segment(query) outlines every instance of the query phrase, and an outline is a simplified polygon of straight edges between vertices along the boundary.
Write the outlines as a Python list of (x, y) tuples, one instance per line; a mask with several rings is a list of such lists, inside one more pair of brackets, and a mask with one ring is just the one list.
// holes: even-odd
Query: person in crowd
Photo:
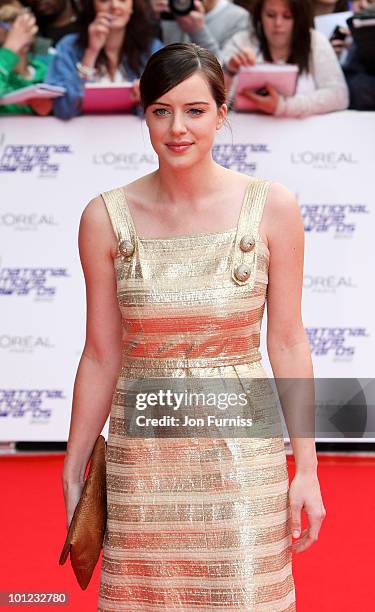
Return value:
[(236, 33), (243, 30), (250, 30), (249, 11), (226, 0), (194, 0), (194, 9), (185, 16), (177, 16), (173, 19), (164, 19), (162, 14), (172, 16), (168, 0), (149, 0), (155, 16), (160, 22), (161, 35), (164, 45), (176, 42), (193, 42), (215, 54), (217, 58), (221, 61), (221, 51), (227, 41)]
[(314, 16), (329, 14), (337, 12), (342, 12), (351, 11), (356, 12), (360, 11), (369, 7), (374, 0), (335, 0), (312, 0), (313, 6)]
[[(38, 29), (35, 17), (31, 12), (26, 10), (21, 3), (16, 0), (10, 0), (6, 3), (0, 2), (0, 97), (24, 87), (38, 83), (43, 81), (46, 73), (47, 67), (46, 63), (39, 60), (31, 53), (33, 42)], [(45, 115), (51, 111), (52, 105), (51, 100), (30, 99), (27, 104), (10, 104), (0, 105), (0, 114), (36, 114)]]
[(69, 34), (60, 41), (56, 48), (57, 52), (49, 68), (45, 81), (50, 84), (63, 86), (68, 90), (65, 95), (53, 101), (53, 111), (56, 116), (66, 119), (81, 114), (85, 82), (111, 82), (132, 81), (134, 101), (139, 102), (139, 78), (149, 56), (164, 45), (154, 35), (154, 29), (148, 15), (148, 6), (144, 0), (85, 0), (79, 20), (79, 33)]
[(314, 16), (316, 16), (338, 12), (343, 12), (351, 10), (350, 5), (351, 3), (347, 0), (312, 0)]
[[(372, 0), (352, 0), (354, 1), (340, 0), (337, 2), (330, 0), (313, 0), (313, 4), (314, 16), (317, 16), (349, 11), (358, 12), (368, 8), (371, 4)], [(330, 41), (338, 59), (342, 65), (346, 62), (348, 49), (351, 46), (352, 40), (349, 29), (341, 25), (335, 35), (331, 37)]]
[(375, 64), (370, 72), (365, 64), (359, 58), (356, 46), (353, 42), (352, 46), (349, 50), (347, 60), (343, 67), (344, 72), (350, 92), (350, 101), (349, 108), (355, 110), (375, 111)]
[(358, 31), (363, 32), (363, 36), (361, 36), (354, 41), (349, 49), (347, 58), (343, 68), (349, 89), (350, 95), (350, 103), (349, 108), (356, 110), (375, 110), (375, 26), (371, 24), (375, 24), (375, 5), (369, 8), (363, 14), (367, 14), (369, 26), (368, 34), (363, 27)]
[(63, 37), (68, 34), (77, 32), (78, 26), (77, 20), (79, 13), (79, 9), (76, 0), (23, 0), (23, 3), (31, 8), (37, 19), (40, 33), (45, 37), (51, 40), (52, 44), (55, 45)]
[(348, 90), (342, 70), (328, 40), (321, 34), (312, 28), (312, 16), (310, 3), (305, 0), (256, 0), (253, 11), (253, 33), (247, 32), (238, 33), (228, 42), (223, 51), (224, 65), (229, 74), (234, 75), (242, 65), (249, 65), (265, 62), (297, 64), (299, 71), (295, 96), (286, 97), (280, 94), (269, 84), (266, 88), (267, 95), (262, 95), (248, 90), (244, 91), (258, 111), (278, 116), (298, 117), (347, 109), (349, 101)]

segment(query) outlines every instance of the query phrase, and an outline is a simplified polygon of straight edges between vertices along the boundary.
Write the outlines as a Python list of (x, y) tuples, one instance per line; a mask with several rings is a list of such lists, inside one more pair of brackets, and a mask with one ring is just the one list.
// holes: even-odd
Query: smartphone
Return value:
[(342, 30), (341, 26), (337, 25), (330, 38), (330, 41), (336, 40), (340, 40), (344, 41), (347, 36), (347, 34)]

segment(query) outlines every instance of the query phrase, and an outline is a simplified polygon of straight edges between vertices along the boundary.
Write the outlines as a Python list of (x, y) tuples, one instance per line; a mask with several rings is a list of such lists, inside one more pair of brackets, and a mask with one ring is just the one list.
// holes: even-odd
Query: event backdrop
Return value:
[[(100, 192), (125, 184), (157, 167), (156, 157), (150, 144), (146, 124), (134, 116), (86, 117), (65, 122), (52, 118), (30, 118), (18, 117), (2, 119), (0, 130), (0, 176), (1, 182), (0, 229), (0, 440), (66, 440), (68, 435), (73, 383), (84, 342), (85, 326), (85, 290), (77, 243), (79, 220), (85, 205)], [(213, 156), (222, 165), (250, 175), (272, 179), (284, 183), (298, 198), (305, 224), (305, 260), (303, 320), (309, 338), (316, 377), (371, 379), (374, 371), (374, 256), (375, 226), (373, 192), (375, 114), (349, 111), (299, 120), (236, 114), (230, 114), (230, 126), (219, 131)], [(359, 429), (358, 437), (375, 437), (375, 424), (370, 411)], [(267, 371), (272, 374), (266, 355), (265, 338), (266, 316), (262, 328), (262, 353)]]

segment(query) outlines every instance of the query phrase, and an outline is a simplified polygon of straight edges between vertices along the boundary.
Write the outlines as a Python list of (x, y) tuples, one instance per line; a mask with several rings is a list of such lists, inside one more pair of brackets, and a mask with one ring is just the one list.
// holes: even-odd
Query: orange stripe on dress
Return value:
[(241, 327), (253, 324), (260, 320), (263, 313), (263, 306), (249, 311), (245, 313), (235, 313), (224, 317), (210, 318), (206, 316), (178, 317), (164, 318), (166, 317), (138, 319), (129, 319), (124, 316), (124, 322), (128, 331), (133, 332), (156, 333), (158, 332), (163, 333), (173, 332), (177, 329), (179, 333), (188, 332), (204, 332), (209, 328), (211, 332), (228, 330), (241, 328)]
[(246, 354), (254, 348), (259, 346), (259, 341), (260, 335), (258, 333), (243, 337), (226, 338), (219, 337), (216, 342), (212, 337), (200, 341), (182, 340), (178, 342), (169, 343), (164, 340), (152, 342), (147, 341), (144, 343), (133, 345), (129, 344), (129, 349), (127, 352), (125, 344), (125, 354), (134, 357), (140, 357), (165, 358), (169, 357), (184, 358), (210, 357), (223, 356), (234, 356)]

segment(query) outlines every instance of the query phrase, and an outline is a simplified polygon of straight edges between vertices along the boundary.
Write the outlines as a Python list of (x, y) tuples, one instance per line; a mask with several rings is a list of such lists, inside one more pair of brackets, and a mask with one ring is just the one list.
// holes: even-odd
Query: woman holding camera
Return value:
[(261, 95), (250, 90), (243, 91), (258, 111), (283, 117), (299, 117), (347, 109), (349, 101), (348, 90), (342, 70), (329, 41), (321, 34), (312, 28), (312, 15), (310, 2), (306, 0), (256, 0), (253, 9), (253, 32), (242, 32), (237, 34), (228, 42), (223, 51), (224, 65), (230, 75), (236, 74), (240, 67), (266, 62), (297, 64), (299, 71), (295, 96), (286, 97), (281, 95), (270, 84), (266, 87), (267, 95)]
[(154, 37), (154, 27), (150, 22), (147, 0), (87, 0), (83, 5), (83, 9), (79, 19), (79, 33), (66, 35), (56, 46), (57, 53), (49, 69), (45, 81), (50, 84), (64, 86), (67, 91), (65, 95), (53, 101), (53, 113), (60, 118), (69, 118), (80, 114), (85, 82), (110, 82), (132, 81), (134, 102), (139, 102), (139, 78), (148, 57), (162, 46), (161, 41)]

